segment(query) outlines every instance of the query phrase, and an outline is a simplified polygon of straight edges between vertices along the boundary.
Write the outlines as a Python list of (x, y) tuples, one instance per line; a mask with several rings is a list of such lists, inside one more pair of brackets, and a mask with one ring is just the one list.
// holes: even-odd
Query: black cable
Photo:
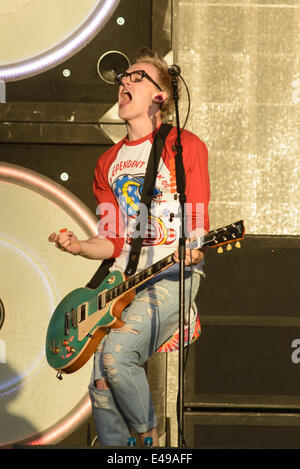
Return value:
[(184, 86), (185, 86), (188, 98), (188, 108), (186, 118), (183, 126), (180, 133), (183, 131), (188, 121), (190, 112), (191, 104), (191, 102), (189, 90), (187, 85), (185, 81), (181, 75), (179, 75), (180, 78), (184, 84)]

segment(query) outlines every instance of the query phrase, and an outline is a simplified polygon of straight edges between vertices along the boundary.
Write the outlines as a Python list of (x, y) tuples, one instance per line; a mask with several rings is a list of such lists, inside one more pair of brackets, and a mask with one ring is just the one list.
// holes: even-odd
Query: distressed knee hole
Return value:
[(159, 285), (156, 285), (156, 289), (159, 290), (160, 290), (166, 294), (167, 296), (169, 293), (168, 289)]
[(156, 287), (151, 289), (149, 289), (149, 295), (153, 297), (159, 297), (165, 300), (168, 298), (169, 294), (168, 290), (166, 288), (156, 285)]
[(131, 324), (125, 323), (123, 327), (114, 330), (115, 333), (125, 333), (130, 332), (135, 334), (139, 334), (139, 332), (135, 330)]
[(128, 320), (139, 322), (143, 321), (142, 320), (142, 319), (141, 315), (134, 314), (130, 314), (128, 317)]
[(112, 383), (117, 381), (117, 376), (116, 378), (117, 373), (117, 369), (115, 368), (111, 368), (106, 370), (107, 376), (110, 381), (111, 383), (112, 381)]
[(102, 378), (98, 380), (96, 380), (95, 385), (96, 388), (100, 390), (105, 390), (109, 389), (109, 384), (107, 379), (106, 378)]
[(162, 304), (162, 303), (159, 299), (156, 294), (150, 294), (149, 297), (149, 302), (151, 305), (158, 306)]
[(108, 367), (113, 365), (114, 361), (113, 355), (110, 353), (105, 353), (103, 356), (103, 363), (105, 367)]
[(116, 382), (117, 369), (112, 367), (114, 363), (114, 358), (112, 354), (111, 353), (107, 353), (103, 355), (103, 364), (106, 372), (107, 378), (110, 383), (112, 383)]
[(96, 349), (96, 352), (101, 353), (102, 353), (103, 347), (103, 342), (100, 342)]
[(154, 306), (158, 306), (161, 305), (161, 301), (153, 295), (146, 295), (148, 296), (144, 296), (139, 298), (138, 297), (136, 301), (147, 303), (148, 303)]
[(96, 392), (92, 392), (93, 402), (94, 407), (96, 408), (109, 409), (109, 406), (108, 397), (102, 394)]

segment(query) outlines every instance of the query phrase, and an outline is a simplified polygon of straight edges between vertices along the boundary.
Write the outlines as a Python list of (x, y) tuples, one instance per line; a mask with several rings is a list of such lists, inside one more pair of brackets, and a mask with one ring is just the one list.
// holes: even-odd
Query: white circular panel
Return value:
[(0, 446), (26, 441), (30, 444), (50, 444), (61, 440), (86, 418), (90, 413), (90, 404), (87, 392), (91, 372), (92, 360), (74, 374), (64, 376), (61, 382), (56, 377), (56, 371), (50, 368), (45, 358), (45, 339), (49, 321), (55, 307), (64, 296), (75, 288), (86, 285), (97, 269), (99, 263), (61, 252), (47, 239), (50, 233), (64, 227), (73, 230), (82, 239), (96, 234), (96, 219), (84, 205), (73, 195), (57, 184), (37, 173), (12, 165), (0, 163), (0, 257), (1, 261), (0, 280), (0, 295), (5, 311), (5, 319), (0, 332)]
[(0, 79), (7, 81), (16, 80), (28, 77), (53, 67), (70, 57), (84, 46), (99, 32), (109, 19), (121, 0), (53, 0), (49, 1), (41, 0), (10, 0), (0, 3), (0, 56)]

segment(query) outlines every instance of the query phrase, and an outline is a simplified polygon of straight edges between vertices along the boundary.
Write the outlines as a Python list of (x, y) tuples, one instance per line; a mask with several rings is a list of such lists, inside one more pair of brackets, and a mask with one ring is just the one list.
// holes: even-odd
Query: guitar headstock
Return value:
[(231, 224), (215, 230), (210, 231), (204, 238), (203, 246), (206, 246), (214, 248), (218, 247), (219, 248), (224, 245), (228, 245), (228, 248), (231, 249), (230, 243), (236, 243), (236, 247), (240, 247), (240, 241), (244, 239), (245, 230), (243, 220), (239, 221)]

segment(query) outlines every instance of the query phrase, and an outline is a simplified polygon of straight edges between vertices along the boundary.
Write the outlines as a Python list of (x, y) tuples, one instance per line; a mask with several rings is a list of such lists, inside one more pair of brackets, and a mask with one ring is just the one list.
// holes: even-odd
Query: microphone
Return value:
[(168, 73), (173, 76), (176, 77), (180, 75), (181, 74), (181, 70), (179, 66), (174, 64), (172, 65), (168, 68)]

